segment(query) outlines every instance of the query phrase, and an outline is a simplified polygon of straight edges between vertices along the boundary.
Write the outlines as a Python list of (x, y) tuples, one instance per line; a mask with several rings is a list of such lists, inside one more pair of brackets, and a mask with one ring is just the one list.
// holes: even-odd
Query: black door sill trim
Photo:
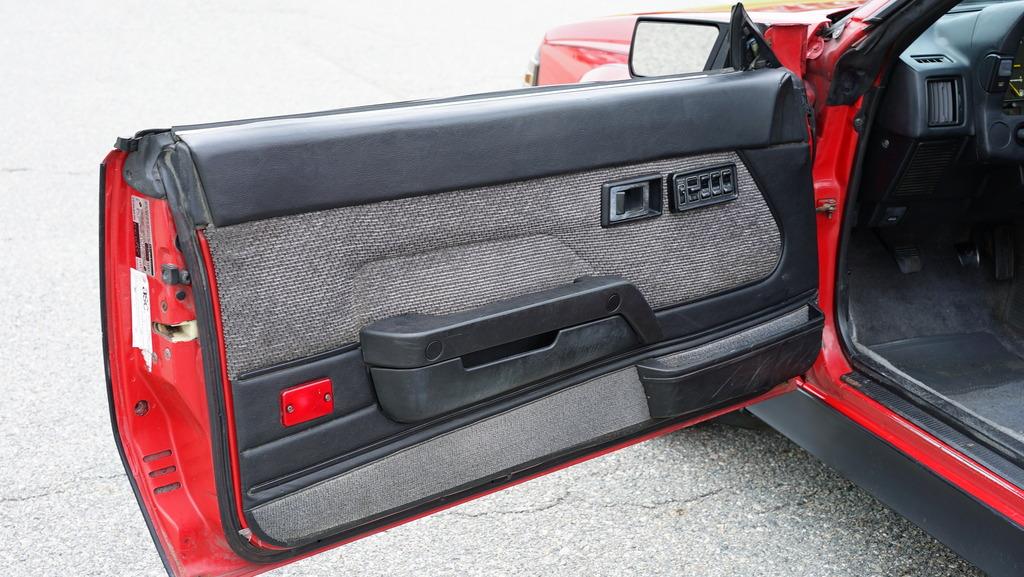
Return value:
[[(913, 381), (884, 367), (861, 353), (850, 358), (851, 366), (857, 371), (847, 376), (860, 375), (860, 379), (852, 382), (858, 386), (862, 385), (862, 380), (872, 383), (873, 387), (865, 388), (865, 392), (871, 396), (873, 392), (883, 395), (875, 399), (899, 413), (901, 408), (912, 407), (916, 410), (903, 416), (940, 438), (944, 438), (941, 433), (946, 430), (954, 432), (966, 440), (969, 446), (981, 447), (1017, 468), (1024, 470), (1024, 443), (949, 401), (940, 395)], [(941, 424), (944, 428), (934, 433), (926, 427), (927, 422)], [(897, 402), (896, 406), (890, 405), (890, 400)], [(1024, 473), (1020, 478), (1024, 483)], [(916, 420), (920, 415), (920, 423)]]
[(924, 409), (920, 405), (897, 394), (884, 385), (862, 373), (855, 372), (844, 376), (843, 380), (854, 386), (871, 398), (877, 401), (922, 429), (1004, 479), (1019, 487), (1024, 487), (1024, 469), (1017, 463), (1003, 456), (983, 442), (962, 431)]

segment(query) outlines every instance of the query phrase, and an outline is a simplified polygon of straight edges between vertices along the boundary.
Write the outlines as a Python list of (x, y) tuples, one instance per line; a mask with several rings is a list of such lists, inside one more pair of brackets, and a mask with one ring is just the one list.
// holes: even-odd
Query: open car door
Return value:
[(114, 428), (127, 471), (167, 568), (174, 575), (234, 575), (255, 573), (786, 390), (814, 362), (821, 345), (822, 316), (816, 308), (817, 264), (806, 102), (798, 81), (784, 68), (760, 69), (541, 89), (151, 131), (120, 142), (102, 166), (102, 268), (107, 369)]

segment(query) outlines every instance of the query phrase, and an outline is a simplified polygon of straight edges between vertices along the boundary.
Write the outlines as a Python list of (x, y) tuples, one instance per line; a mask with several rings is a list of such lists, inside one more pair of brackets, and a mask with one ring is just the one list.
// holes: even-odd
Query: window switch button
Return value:
[(734, 186), (733, 175), (732, 170), (726, 169), (721, 172), (721, 184), (723, 193), (728, 194), (734, 192)]

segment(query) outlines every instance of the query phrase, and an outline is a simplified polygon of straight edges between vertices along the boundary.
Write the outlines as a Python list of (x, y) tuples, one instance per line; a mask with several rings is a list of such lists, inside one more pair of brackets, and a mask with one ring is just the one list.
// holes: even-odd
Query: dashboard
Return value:
[(885, 227), (939, 217), (960, 218), (967, 199), (977, 196), (983, 190), (1016, 190), (1022, 183), (1016, 166), (1024, 165), (1024, 0), (1005, 2), (963, 2), (939, 19), (902, 53), (888, 78), (868, 141), (861, 190), (860, 220), (871, 227)]
[(1024, 163), (1024, 1), (1004, 2), (963, 2), (942, 17), (904, 51), (890, 78), (878, 118), (880, 128), (896, 136), (922, 141), (966, 139), (963, 144), (978, 160), (989, 163)]

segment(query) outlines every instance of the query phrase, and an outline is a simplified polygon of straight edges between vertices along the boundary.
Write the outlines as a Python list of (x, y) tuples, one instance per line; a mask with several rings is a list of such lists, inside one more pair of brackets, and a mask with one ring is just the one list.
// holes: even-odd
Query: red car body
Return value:
[[(863, 4), (850, 2), (763, 5), (750, 13), (754, 21), (768, 26), (765, 35), (782, 63), (803, 79), (814, 114), (813, 165), (814, 200), (820, 209), (817, 219), (819, 266), (819, 305), (825, 316), (822, 353), (804, 378), (795, 378), (765, 394), (664, 428), (469, 496), (440, 504), (393, 523), (374, 526), (363, 533), (287, 559), (258, 563), (240, 557), (225, 538), (224, 499), (218, 499), (220, 483), (239, 485), (237, 461), (218, 464), (210, 443), (219, 433), (211, 415), (199, 340), (184, 340), (168, 345), (167, 361), (155, 364), (155, 378), (144, 378), (132, 368), (131, 333), (116, 327), (130, 326), (131, 307), (122, 270), (133, 265), (131, 217), (124, 199), (136, 193), (122, 177), (128, 153), (122, 149), (111, 152), (105, 161), (103, 194), (107, 208), (105, 215), (104, 314), (112, 409), (116, 436), (155, 540), (162, 545), (169, 572), (191, 575), (235, 575), (254, 574), (458, 504), (543, 474), (800, 388), (952, 486), (1018, 525), (1024, 525), (1024, 491), (843, 379), (852, 370), (837, 332), (835, 312), (837, 261), (848, 189), (860, 138), (855, 128), (863, 101), (837, 105), (825, 101), (838, 59), (872, 32), (871, 19), (889, 4), (889, 0), (872, 0)], [(549, 85), (629, 79), (628, 51), (638, 15), (626, 15), (556, 27), (546, 34), (538, 52), (536, 85)], [(191, 288), (166, 283), (153, 292), (154, 321), (172, 328), (197, 316)], [(154, 248), (165, 264), (186, 267), (174, 247), (174, 220), (166, 202), (156, 202), (152, 217)], [(833, 22), (836, 14), (852, 11), (837, 41), (824, 43), (818, 34)], [(728, 10), (673, 12), (671, 16), (728, 23)], [(215, 281), (211, 276), (213, 318), (221, 324)], [(233, 430), (230, 390), (225, 389), (227, 431)], [(214, 268), (205, 236), (197, 234), (209, 270)], [(248, 542), (273, 554), (276, 548), (250, 535)], [(165, 399), (164, 403), (139, 404), (139, 398)], [(135, 417), (146, 414), (162, 417), (142, 423)], [(219, 367), (225, 385), (228, 381), (226, 367)], [(216, 343), (224, 359), (224, 338)], [(222, 464), (229, 473), (215, 474)]]
[[(702, 11), (649, 13), (615, 16), (602, 19), (568, 24), (551, 29), (546, 33), (538, 52), (539, 73), (536, 84), (545, 85), (599, 81), (622, 80), (630, 78), (628, 67), (628, 56), (634, 28), (638, 17), (656, 15), (698, 19), (707, 21), (728, 22), (730, 12), (725, 8)], [(766, 3), (757, 8), (751, 8), (751, 16), (759, 23), (789, 27), (813, 28), (828, 20), (829, 15), (841, 10), (860, 6), (858, 2), (822, 2), (800, 4)], [(785, 42), (772, 45), (777, 49), (785, 49)]]

